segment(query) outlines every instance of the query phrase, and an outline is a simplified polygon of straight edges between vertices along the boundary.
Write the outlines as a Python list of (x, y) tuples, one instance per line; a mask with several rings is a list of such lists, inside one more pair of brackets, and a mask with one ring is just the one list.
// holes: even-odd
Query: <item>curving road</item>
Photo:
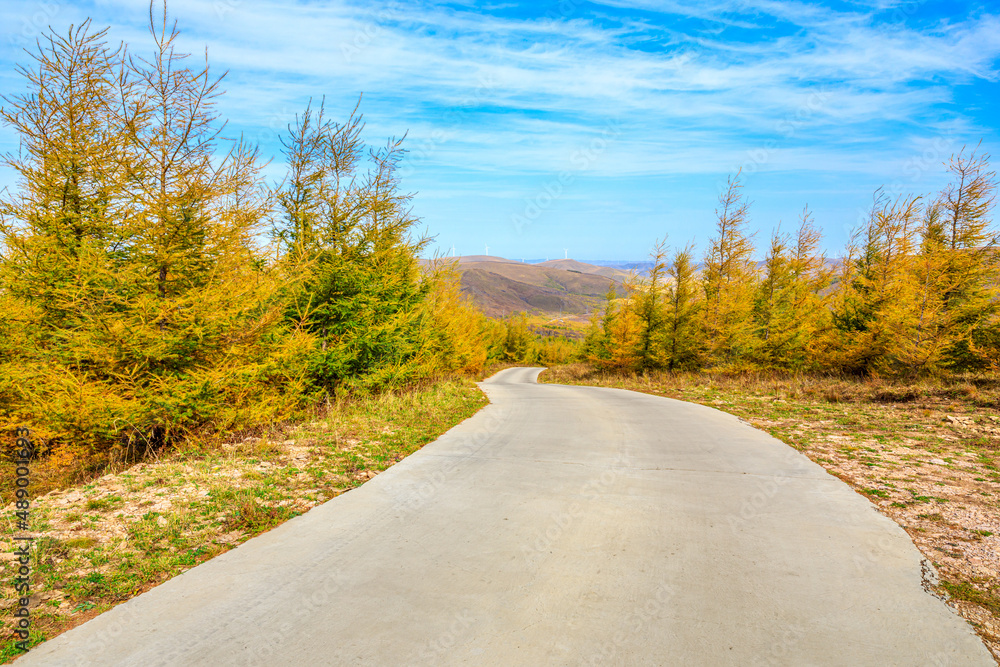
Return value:
[(931, 573), (904, 532), (843, 483), (780, 442), (726, 414), (701, 406), (621, 390), (534, 384), (540, 368), (505, 370), (482, 384), (492, 403), (473, 417), (371, 481), (40, 646), (18, 661), (19, 665), (522, 665), (995, 665), (969, 626), (921, 586)]

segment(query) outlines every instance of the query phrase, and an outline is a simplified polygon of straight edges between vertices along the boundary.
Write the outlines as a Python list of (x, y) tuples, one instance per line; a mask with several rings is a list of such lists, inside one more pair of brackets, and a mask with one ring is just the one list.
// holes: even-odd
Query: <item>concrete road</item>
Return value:
[(495, 665), (995, 665), (968, 625), (922, 587), (922, 558), (905, 533), (847, 486), (783, 444), (725, 414), (705, 407), (619, 390), (534, 384), (540, 369), (510, 369), (483, 383), (492, 405), (373, 480), (31, 651), (18, 665)]

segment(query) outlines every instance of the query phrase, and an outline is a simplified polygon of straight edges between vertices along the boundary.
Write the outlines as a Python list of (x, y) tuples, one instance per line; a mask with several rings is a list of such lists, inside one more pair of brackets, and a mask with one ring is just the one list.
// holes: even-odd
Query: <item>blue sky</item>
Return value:
[[(948, 180), (942, 162), (967, 143), (997, 154), (1000, 101), (1000, 2), (783, 2), (776, 0), (572, 0), (528, 2), (292, 2), (281, 0), (174, 0), (168, 4), (183, 33), (183, 47), (197, 54), (206, 48), (217, 71), (229, 70), (222, 110), (233, 129), (259, 141), (265, 154), (277, 157), (269, 172), (281, 177), (278, 133), (310, 97), (326, 96), (329, 110), (343, 118), (363, 91), (367, 138), (374, 143), (408, 132), (409, 155), (403, 167), (404, 188), (417, 193), (413, 207), (441, 249), (466, 254), (492, 253), (518, 259), (571, 256), (580, 259), (642, 259), (659, 236), (676, 245), (693, 241), (702, 249), (712, 230), (716, 198), (727, 177), (741, 167), (760, 246), (779, 222), (789, 229), (807, 203), (826, 234), (826, 248), (836, 256), (878, 185), (895, 192), (931, 194)], [(0, 42), (0, 92), (22, 91), (14, 66), (48, 23), (61, 30), (89, 16), (140, 53), (150, 45), (144, 33), (148, 5), (142, 0), (28, 0), (0, 4), (0, 22), (7, 28)], [(0, 150), (16, 149), (16, 136), (2, 128)], [(10, 172), (0, 172), (0, 186), (13, 183)]]

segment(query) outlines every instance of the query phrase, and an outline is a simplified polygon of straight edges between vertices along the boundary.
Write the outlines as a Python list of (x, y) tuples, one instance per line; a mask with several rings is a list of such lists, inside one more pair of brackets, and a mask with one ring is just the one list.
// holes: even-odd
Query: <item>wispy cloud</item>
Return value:
[[(495, 212), (498, 192), (485, 193), (491, 178), (523, 179), (558, 172), (609, 120), (620, 123), (622, 134), (587, 173), (612, 179), (700, 173), (715, 177), (746, 162), (748, 153), (766, 147), (767, 158), (754, 167), (759, 172), (835, 173), (865, 184), (896, 165), (936, 135), (995, 141), (996, 122), (968, 111), (956, 99), (956, 91), (996, 85), (1000, 52), (1000, 17), (975, 9), (949, 16), (933, 15), (917, 2), (886, 2), (839, 6), (771, 0), (598, 0), (566, 0), (563, 4), (447, 2), (280, 2), (276, 0), (172, 0), (170, 7), (192, 52), (208, 48), (214, 66), (230, 70), (224, 111), (234, 125), (277, 154), (276, 133), (309, 98), (325, 95), (334, 113), (345, 112), (363, 90), (371, 137), (409, 133), (413, 176), (429, 200), (455, 198), (455, 174), (479, 173), (456, 191), (473, 194), (478, 186)], [(142, 49), (145, 8), (133, 0), (105, 0), (61, 9), (64, 24), (87, 13), (113, 26), (113, 35)], [(0, 17), (20, 26), (18, 9), (6, 4)], [(502, 188), (516, 210), (518, 188)], [(424, 213), (432, 224), (449, 225), (430, 209)], [(8, 70), (14, 51), (0, 46)]]

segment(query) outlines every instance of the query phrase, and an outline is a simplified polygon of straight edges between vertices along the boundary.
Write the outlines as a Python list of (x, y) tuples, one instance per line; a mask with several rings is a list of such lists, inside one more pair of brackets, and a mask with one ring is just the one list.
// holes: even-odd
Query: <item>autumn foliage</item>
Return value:
[(931, 199), (876, 195), (869, 215), (837, 262), (822, 256), (820, 230), (805, 210), (795, 230), (774, 232), (760, 260), (749, 226), (750, 207), (737, 174), (720, 197), (715, 232), (705, 257), (658, 243), (651, 272), (633, 279), (624, 298), (612, 289), (582, 342), (536, 336), (524, 315), (491, 321), (464, 299), (454, 265), (419, 260), (426, 247), (397, 174), (404, 141), (392, 137), (380, 148), (366, 145), (359, 111), (332, 120), (320, 100), (290, 119), (282, 141), (285, 176), (268, 182), (257, 146), (228, 134), (217, 108), (223, 78), (176, 49), (177, 29), (151, 5), (147, 52), (112, 45), (88, 23), (41, 40), (31, 62), (20, 69), (26, 91), (1, 98), (0, 119), (20, 136), (20, 150), (1, 157), (19, 184), (0, 198), (0, 430), (27, 425), (46, 454), (43, 467), (94, 471), (110, 461), (134, 460), (197, 433), (207, 436), (275, 423), (342, 394), (397, 387), (444, 374), (480, 372), (489, 362), (557, 364), (582, 355), (603, 368), (626, 370), (750, 369), (833, 370), (862, 375), (995, 371), (1000, 364), (1000, 256), (992, 216), (997, 182), (986, 155), (965, 151), (951, 159), (952, 184)]
[(986, 154), (964, 150), (948, 162), (952, 182), (935, 197), (891, 197), (877, 190), (866, 221), (856, 229), (841, 259), (831, 260), (820, 251), (822, 236), (809, 211), (805, 209), (794, 232), (774, 231), (760, 261), (748, 224), (750, 207), (737, 174), (719, 198), (716, 229), (699, 268), (689, 247), (670, 253), (662, 242), (652, 252), (653, 268), (644, 278), (633, 278), (627, 298), (609, 297), (603, 313), (596, 313), (586, 341), (586, 358), (602, 369), (629, 371), (718, 369), (731, 371), (772, 369), (790, 372), (835, 372), (863, 376), (904, 376), (1000, 370), (1000, 238), (992, 221), (997, 181)]
[(277, 184), (266, 181), (258, 148), (240, 139), (227, 139), (217, 109), (223, 78), (176, 49), (177, 30), (151, 6), (148, 53), (107, 44), (106, 33), (87, 23), (41, 40), (33, 62), (21, 69), (26, 91), (3, 98), (1, 119), (20, 135), (20, 150), (2, 159), (18, 176), (18, 187), (0, 200), (0, 429), (28, 426), (47, 455), (42, 466), (95, 470), (109, 461), (135, 459), (195, 433), (212, 434), (277, 422), (340, 391), (366, 391), (398, 386), (441, 373), (478, 371), (487, 359), (485, 318), (463, 300), (450, 267), (424, 270), (418, 258), (426, 242), (413, 234), (415, 222), (395, 172), (403, 149), (399, 139), (373, 150), (360, 139), (363, 120), (357, 112), (339, 124), (327, 118), (322, 104), (309, 106), (290, 122), (284, 142), (287, 177)]

